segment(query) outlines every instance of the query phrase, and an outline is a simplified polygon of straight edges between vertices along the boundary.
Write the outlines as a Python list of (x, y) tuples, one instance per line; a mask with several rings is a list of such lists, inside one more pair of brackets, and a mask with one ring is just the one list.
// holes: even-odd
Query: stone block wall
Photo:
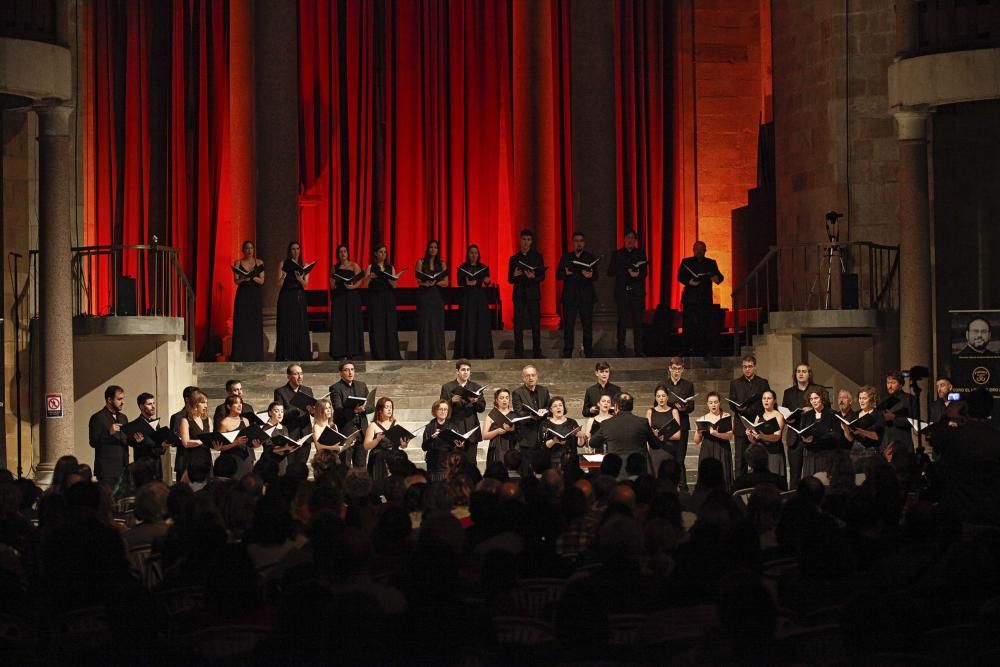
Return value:
[(824, 214), (832, 208), (851, 217), (842, 221), (841, 241), (869, 241), (891, 244), (898, 243), (897, 149), (893, 119), (888, 110), (887, 70), (896, 50), (893, 5), (879, 0), (853, 0), (849, 3), (832, 0), (776, 0), (772, 1), (778, 238), (784, 244), (826, 242)]

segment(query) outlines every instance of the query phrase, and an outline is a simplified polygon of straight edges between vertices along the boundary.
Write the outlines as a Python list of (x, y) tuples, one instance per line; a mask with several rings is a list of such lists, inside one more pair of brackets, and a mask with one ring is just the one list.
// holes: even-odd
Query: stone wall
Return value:
[(845, 2), (830, 0), (775, 0), (772, 4), (774, 77), (774, 113), (776, 133), (777, 217), (778, 238), (783, 244), (826, 242), (824, 214), (832, 208), (850, 216), (842, 221), (841, 240), (898, 243), (896, 212), (898, 154), (892, 118), (888, 111), (887, 70), (895, 51), (893, 4), (875, 0), (852, 0), (845, 16)]

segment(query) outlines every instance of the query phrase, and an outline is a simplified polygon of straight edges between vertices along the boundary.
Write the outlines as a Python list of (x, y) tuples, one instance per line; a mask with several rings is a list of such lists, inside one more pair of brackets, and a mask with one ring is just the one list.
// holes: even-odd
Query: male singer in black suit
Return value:
[[(685, 336), (685, 346), (690, 354), (701, 353), (707, 355), (713, 355), (718, 334), (716, 323), (712, 322), (712, 283), (719, 284), (725, 280), (715, 260), (706, 257), (707, 245), (701, 241), (695, 241), (693, 248), (693, 256), (683, 259), (678, 267), (677, 280), (685, 286), (682, 293), (683, 315), (683, 325)], [(734, 428), (735, 432), (741, 432), (740, 428)], [(738, 460), (742, 456), (737, 454)]]
[[(540, 450), (539, 430), (542, 419), (532, 415), (532, 419), (524, 420), (517, 422), (516, 427), (518, 446), (521, 451), (524, 462), (528, 463), (537, 474), (551, 466), (551, 458), (547, 450)], [(522, 378), (523, 384), (512, 392), (512, 410), (520, 416), (532, 414), (523, 408), (528, 405), (535, 410), (548, 407), (550, 396), (547, 388), (538, 384), (538, 371), (533, 365), (527, 365), (522, 370)]]
[[(695, 405), (693, 398), (695, 394), (695, 389), (692, 382), (683, 378), (684, 365), (682, 357), (671, 357), (668, 362), (668, 376), (664, 386), (673, 394), (668, 394), (668, 403), (679, 411), (681, 431), (680, 429), (680, 438), (676, 441), (677, 447), (677, 461), (681, 469), (681, 477), (680, 488), (685, 491), (688, 487), (686, 476), (685, 460), (690, 428), (690, 419), (689, 415), (693, 413)], [(685, 402), (680, 399), (690, 399)]]
[(637, 453), (641, 454), (647, 462), (647, 470), (649, 465), (648, 447), (660, 448), (664, 445), (656, 436), (647, 420), (632, 414), (635, 399), (627, 392), (621, 392), (616, 399), (617, 415), (603, 422), (600, 429), (591, 439), (591, 445), (597, 452), (606, 446), (607, 453), (619, 455), (623, 460), (627, 460), (630, 454)]
[[(245, 401), (241, 380), (229, 379), (225, 385), (227, 397), (239, 397), (243, 402), (241, 416), (247, 417), (255, 412), (253, 406)], [(213, 427), (226, 417), (228, 412), (224, 401), (215, 410), (212, 423)]]
[(613, 402), (621, 391), (621, 388), (615, 384), (610, 382), (611, 368), (610, 364), (606, 361), (596, 362), (595, 369), (595, 375), (597, 383), (587, 388), (585, 394), (582, 413), (584, 417), (589, 418), (598, 414), (599, 410), (598, 404), (602, 395), (606, 395), (611, 396)]
[[(302, 384), (304, 375), (301, 365), (292, 362), (286, 369), (287, 383), (281, 387), (274, 389), (273, 401), (281, 403), (284, 409), (284, 417), (283, 422), (289, 431), (289, 436), (294, 439), (302, 438), (311, 428), (310, 415), (305, 411), (295, 406), (292, 401), (297, 392), (312, 397), (313, 393), (311, 388)], [(311, 446), (304, 446), (288, 454), (287, 458), (290, 463), (306, 463), (311, 450)]]
[(645, 284), (648, 271), (648, 262), (646, 256), (638, 247), (638, 239), (635, 230), (626, 230), (624, 237), (624, 246), (615, 251), (609, 263), (608, 276), (615, 278), (615, 298), (617, 310), (617, 356), (624, 356), (626, 352), (626, 342), (627, 325), (633, 328), (633, 340), (635, 355), (639, 357), (642, 353), (641, 331), (645, 305)]
[(582, 325), (584, 354), (589, 358), (592, 354), (593, 330), (593, 312), (596, 301), (596, 294), (594, 283), (597, 274), (596, 267), (597, 257), (591, 253), (584, 250), (586, 237), (580, 232), (575, 232), (572, 237), (572, 249), (561, 258), (555, 278), (564, 283), (561, 298), (561, 322), (564, 340), (562, 353), (564, 358), (571, 358), (575, 344), (575, 322), (578, 315)]
[(734, 438), (733, 447), (735, 473), (734, 477), (738, 477), (748, 472), (747, 465), (744, 456), (744, 451), (749, 443), (745, 433), (746, 429), (739, 417), (743, 416), (752, 422), (764, 413), (761, 399), (763, 392), (769, 389), (769, 384), (766, 379), (756, 375), (756, 359), (751, 354), (743, 357), (741, 361), (742, 375), (730, 382), (729, 399), (745, 406), (741, 409), (733, 405), (729, 405), (733, 413)]
[[(124, 391), (120, 386), (112, 385), (106, 388), (104, 395), (106, 404), (102, 409), (90, 417), (88, 428), (90, 446), (95, 449), (95, 459), (94, 472), (97, 480), (115, 483), (128, 463), (129, 438), (121, 428), (128, 423), (128, 419), (122, 412), (124, 404)], [(138, 433), (135, 442), (141, 441), (142, 436)]]
[[(807, 406), (807, 396), (815, 389), (823, 390), (813, 383), (812, 372), (808, 364), (801, 363), (796, 366), (794, 373), (795, 384), (784, 390), (782, 397), (782, 406), (793, 412)], [(789, 489), (796, 489), (801, 479), (804, 443), (794, 431), (788, 430), (786, 439), (788, 454), (789, 478)], [(795, 417), (786, 420), (789, 425), (799, 428), (802, 413), (798, 413)]]
[[(353, 362), (345, 359), (339, 363), (340, 380), (329, 386), (330, 398), (334, 411), (334, 421), (338, 431), (346, 435), (359, 431), (363, 434), (368, 425), (367, 413), (374, 411), (374, 405), (357, 405), (353, 407), (347, 406), (347, 398), (352, 397), (366, 398), (369, 392), (367, 385), (363, 381), (356, 379), (356, 370)], [(361, 442), (357, 442), (352, 448), (350, 466), (358, 468), (365, 468), (367, 461), (367, 453)]]
[[(130, 437), (129, 444), (134, 450), (134, 460), (138, 463), (143, 462), (153, 475), (155, 480), (162, 480), (162, 472), (161, 457), (164, 452), (164, 447), (156, 442), (151, 438), (145, 436), (138, 440)], [(136, 400), (140, 414), (134, 421), (141, 420), (148, 423), (156, 419), (156, 403), (155, 398), (151, 393), (143, 392), (138, 395)]]
[(544, 279), (545, 270), (544, 261), (540, 253), (533, 248), (534, 234), (530, 229), (520, 231), (520, 250), (508, 260), (508, 280), (513, 286), (514, 328), (514, 339), (515, 357), (524, 358), (523, 328), (529, 327), (532, 332), (534, 358), (541, 358), (540, 321), (540, 303), (541, 299), (540, 284)]
[(929, 416), (928, 423), (936, 423), (947, 414), (949, 407), (954, 403), (962, 403), (962, 401), (955, 401), (949, 400), (948, 396), (953, 392), (953, 384), (949, 377), (943, 376), (936, 380), (935, 385), (936, 399), (929, 404), (928, 409)]
[[(482, 386), (471, 380), (471, 366), (469, 361), (461, 358), (455, 362), (456, 374), (456, 379), (443, 384), (440, 391), (440, 399), (449, 401), (451, 406), (451, 427), (461, 433), (465, 433), (480, 425), (478, 414), (485, 411), (485, 398), (481, 393), (477, 399), (462, 394), (461, 388), (477, 392)], [(464, 453), (470, 464), (476, 465), (477, 443), (471, 441), (466, 444)]]
[[(889, 405), (890, 409), (883, 410), (883, 417), (885, 421), (887, 442), (896, 442), (895, 457), (905, 457), (900, 464), (905, 467), (911, 462), (914, 456), (914, 444), (912, 436), (912, 426), (907, 419), (916, 417), (916, 402), (913, 395), (903, 390), (904, 377), (901, 371), (895, 371), (887, 374), (885, 379), (887, 395), (881, 404)], [(898, 402), (891, 402), (894, 397)]]

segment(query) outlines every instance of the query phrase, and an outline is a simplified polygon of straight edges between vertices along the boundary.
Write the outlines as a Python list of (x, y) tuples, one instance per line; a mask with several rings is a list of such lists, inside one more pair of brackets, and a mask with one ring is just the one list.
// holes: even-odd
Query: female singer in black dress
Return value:
[(448, 469), (448, 454), (455, 449), (453, 442), (439, 436), (439, 432), (444, 428), (448, 428), (451, 415), (451, 402), (443, 399), (434, 402), (431, 409), (432, 419), (423, 429), (422, 449), (425, 453), (426, 468), (431, 482), (439, 482), (445, 479)]
[(302, 266), (302, 253), (301, 246), (296, 240), (289, 244), (285, 260), (279, 272), (280, 289), (277, 306), (276, 361), (298, 361), (312, 359), (307, 317), (305, 289), (308, 283), (308, 274), (304, 274), (299, 270)]
[(828, 472), (833, 458), (833, 452), (837, 446), (836, 433), (841, 430), (834, 425), (835, 420), (833, 413), (828, 406), (828, 401), (825, 391), (817, 390), (808, 390), (806, 398), (811, 409), (804, 414), (800, 420), (800, 428), (812, 427), (799, 436), (805, 445), (803, 459), (802, 474), (803, 478), (814, 475), (818, 472)]
[[(485, 420), (487, 425), (483, 430), (483, 439), (489, 441), (487, 456), (487, 465), (496, 462), (503, 462), (507, 452), (517, 448), (517, 436), (513, 425), (506, 424), (498, 425), (488, 415)], [(494, 393), (494, 407), (505, 416), (511, 418), (516, 417), (511, 406), (511, 392), (505, 388), (499, 388)]]
[(761, 433), (754, 428), (747, 428), (745, 431), (748, 441), (753, 444), (759, 444), (764, 447), (768, 454), (768, 471), (782, 477), (786, 477), (786, 460), (782, 436), (785, 430), (785, 424), (783, 415), (777, 408), (777, 402), (776, 393), (769, 389), (762, 393), (762, 404), (763, 412), (761, 416), (761, 421), (768, 421), (774, 418), (778, 424), (778, 429), (775, 433), (767, 434)]
[(715, 425), (721, 420), (730, 415), (721, 409), (721, 396), (715, 391), (708, 393), (706, 400), (709, 412), (697, 421), (702, 422), (707, 422), (711, 425), (704, 430), (700, 423), (694, 435), (694, 443), (700, 445), (699, 454), (699, 462), (706, 458), (717, 458), (722, 464), (726, 489), (732, 488), (733, 478), (732, 443), (734, 434), (731, 428), (727, 431), (723, 432), (718, 431)]
[(492, 330), (487, 289), (491, 283), (489, 267), (480, 262), (480, 252), (478, 246), (474, 244), (468, 247), (466, 261), (458, 267), (457, 282), (462, 289), (460, 299), (459, 322), (456, 332), (454, 358), (481, 359), (493, 358)]
[[(424, 256), (416, 261), (415, 269), (418, 283), (416, 299), (417, 309), (417, 350), (419, 359), (445, 359), (444, 310), (444, 302), (441, 288), (448, 287), (447, 267), (440, 257), (440, 243), (432, 239), (427, 244)], [(434, 280), (426, 280), (421, 275), (431, 276)]]
[(566, 434), (578, 427), (578, 423), (572, 418), (566, 416), (565, 400), (560, 396), (553, 396), (548, 404), (549, 416), (542, 420), (539, 427), (540, 439), (540, 445), (549, 451), (551, 468), (561, 469), (564, 457), (576, 457), (577, 449), (582, 436), (578, 433), (568, 437), (558, 437), (551, 432)]
[(866, 459), (875, 458), (880, 456), (881, 443), (884, 435), (885, 423), (881, 412), (877, 410), (878, 396), (874, 387), (864, 386), (859, 389), (858, 394), (859, 407), (858, 420), (850, 426), (841, 423), (841, 428), (847, 441), (852, 444), (850, 457), (858, 469)]
[(338, 262), (331, 267), (330, 284), (331, 312), (330, 333), (330, 357), (336, 360), (351, 359), (362, 356), (364, 352), (362, 305), (360, 294), (357, 290), (363, 281), (357, 277), (363, 272), (357, 264), (349, 260), (349, 252), (346, 245), (338, 245), (336, 253)]
[(390, 476), (389, 461), (392, 456), (407, 446), (408, 440), (404, 439), (399, 442), (395, 442), (386, 437), (386, 432), (397, 423), (393, 415), (394, 411), (393, 400), (387, 397), (380, 397), (376, 403), (373, 421), (368, 426), (364, 435), (363, 447), (369, 453), (367, 465), (369, 476), (373, 484), (373, 493), (379, 495), (383, 493), (385, 481)]
[[(679, 440), (681, 436), (679, 411), (669, 404), (669, 390), (665, 385), (659, 384), (654, 391), (654, 406), (647, 411), (647, 421), (654, 430), (654, 432), (663, 444), (660, 448), (649, 450), (650, 460), (654, 474), (658, 473), (661, 463), (668, 458), (677, 458)], [(672, 422), (676, 422), (678, 429), (668, 436), (665, 432), (659, 433)]]
[[(230, 357), (231, 361), (260, 361), (264, 352), (262, 306), (262, 286), (265, 281), (263, 262), (255, 256), (255, 248), (252, 241), (248, 240), (242, 244), (242, 257), (233, 263), (234, 281), (237, 287), (234, 303), (232, 345)], [(252, 277), (247, 276), (255, 271), (259, 272)]]
[(398, 329), (397, 325), (396, 300), (394, 291), (397, 280), (391, 277), (394, 273), (394, 267), (388, 260), (387, 247), (383, 244), (376, 247), (373, 263), (366, 269), (366, 279), (368, 287), (369, 343), (371, 358), (375, 360), (400, 360)]
[[(588, 453), (593, 451), (590, 445), (590, 441), (595, 434), (600, 430), (601, 423), (613, 417), (612, 409), (613, 407), (613, 397), (609, 394), (602, 394), (597, 403), (598, 413), (588, 419), (582, 430), (585, 440), (585, 446)], [(596, 452), (602, 454), (605, 452)]]

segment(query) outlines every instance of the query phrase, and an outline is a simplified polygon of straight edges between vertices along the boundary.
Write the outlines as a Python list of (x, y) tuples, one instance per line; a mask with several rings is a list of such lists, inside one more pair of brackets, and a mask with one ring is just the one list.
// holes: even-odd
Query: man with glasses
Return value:
[(734, 415), (734, 430), (733, 451), (735, 471), (734, 477), (738, 477), (748, 472), (747, 464), (744, 458), (744, 451), (747, 447), (749, 442), (739, 417), (744, 417), (752, 422), (763, 414), (762, 393), (770, 388), (767, 380), (756, 375), (756, 359), (751, 354), (743, 357), (741, 361), (742, 375), (730, 382), (729, 395), (730, 409)]

